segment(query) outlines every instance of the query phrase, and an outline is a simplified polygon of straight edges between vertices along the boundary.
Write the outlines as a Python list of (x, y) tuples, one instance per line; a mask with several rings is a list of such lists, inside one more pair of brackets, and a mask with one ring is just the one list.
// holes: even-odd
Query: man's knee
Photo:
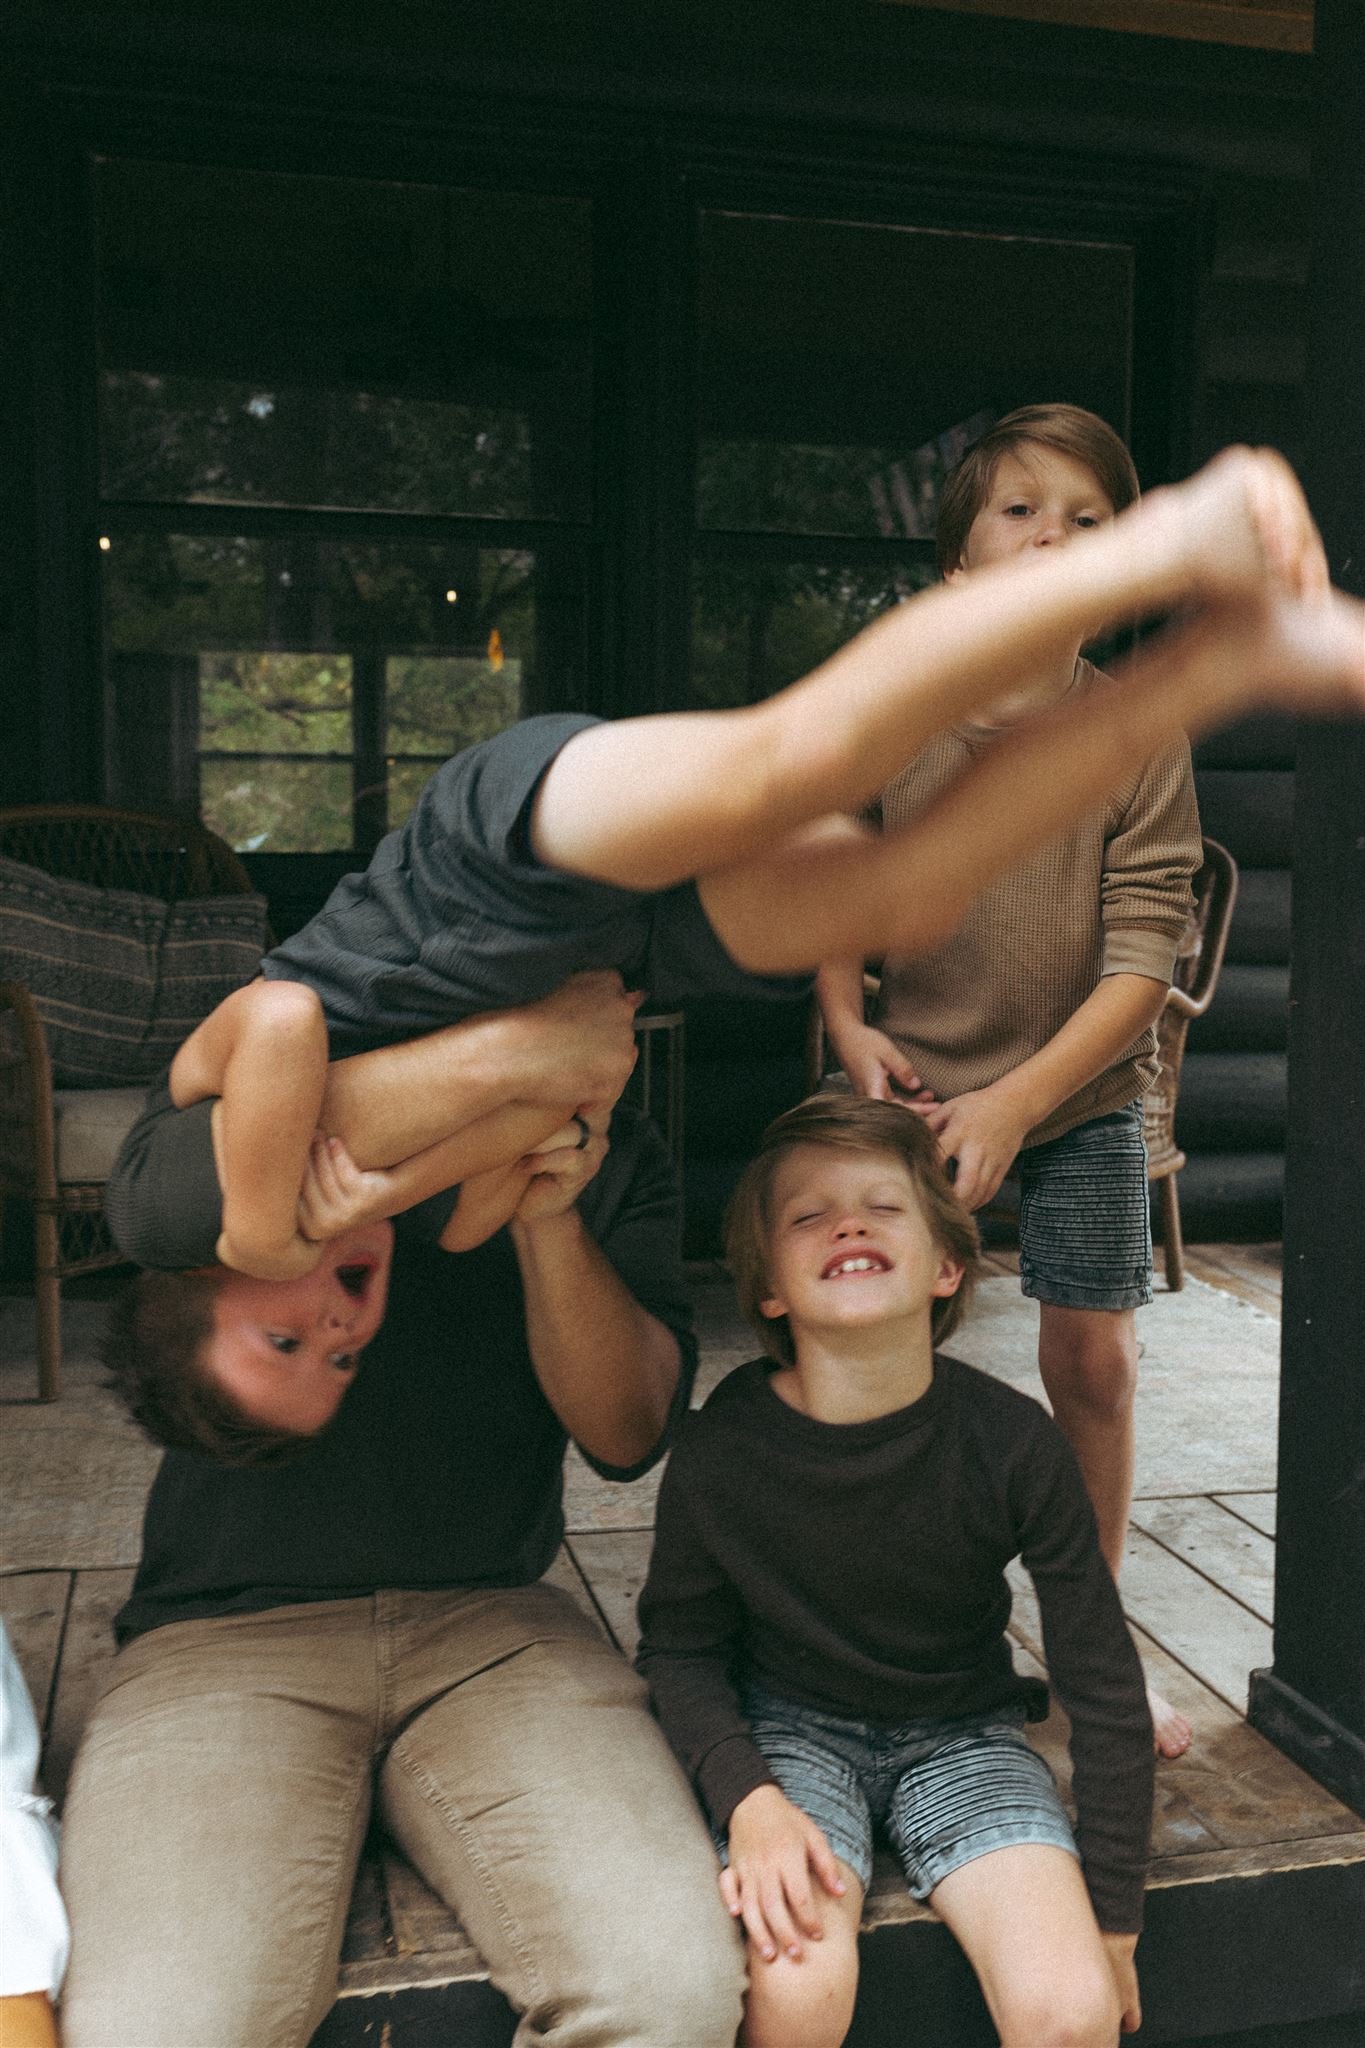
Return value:
[(745, 1981), (743, 1942), (715, 1892), (714, 1897), (689, 1895), (685, 1889), (672, 1889), (663, 1874), (650, 1899), (634, 1901), (628, 1913), (612, 1916), (599, 1990), (609, 2015), (607, 2029), (593, 2039), (614, 2042), (648, 2042), (651, 2048), (732, 2048), (740, 2022)]

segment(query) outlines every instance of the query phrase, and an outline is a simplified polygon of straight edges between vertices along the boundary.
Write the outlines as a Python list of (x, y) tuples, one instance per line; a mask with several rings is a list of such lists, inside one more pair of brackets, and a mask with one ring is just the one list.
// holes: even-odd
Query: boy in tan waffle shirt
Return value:
[[(1019, 1177), (1022, 1290), (1040, 1303), (1039, 1368), (1057, 1419), (1076, 1451), (1096, 1512), (1104, 1553), (1116, 1577), (1122, 1561), (1134, 1472), (1135, 1309), (1151, 1299), (1151, 1252), (1140, 1100), (1157, 1075), (1154, 1023), (1164, 1001), (1202, 850), (1188, 745), (1182, 740), (1135, 769), (1107, 801), (985, 890), (955, 934), (928, 955), (887, 957), (872, 1021), (863, 1022), (862, 961), (834, 962), (820, 973), (820, 997), (830, 1040), (851, 1083), (862, 1094), (910, 1100), (938, 1135), (943, 1154), (956, 1162), (956, 1190), (972, 1209), (985, 1205), (1011, 1170)], [(998, 423), (971, 450), (945, 489), (938, 530), (939, 569), (948, 581), (1027, 549), (1065, 547), (1074, 535), (1107, 522), (1137, 497), (1137, 478), (1125, 445), (1101, 419), (1070, 405), (1024, 407)], [(881, 794), (872, 816), (889, 833), (909, 822), (1002, 734), (1042, 710), (1084, 696), (1101, 678), (1075, 646), (1025, 688), (936, 737)], [(1159, 1753), (1178, 1756), (1191, 1741), (1189, 1724), (1157, 1695), (1151, 1701)]]

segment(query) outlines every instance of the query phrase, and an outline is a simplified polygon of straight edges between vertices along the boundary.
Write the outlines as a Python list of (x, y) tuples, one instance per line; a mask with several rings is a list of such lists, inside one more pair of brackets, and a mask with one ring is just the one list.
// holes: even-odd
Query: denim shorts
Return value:
[(881, 1830), (897, 1856), (914, 1897), (924, 1900), (949, 1873), (998, 1848), (1044, 1843), (1077, 1855), (1073, 1833), (1049, 1768), (1025, 1739), (1022, 1716), (1007, 1709), (952, 1719), (919, 1718), (893, 1727), (838, 1716), (780, 1698), (751, 1683), (741, 1694), (752, 1737), (785, 1795), (822, 1829), (835, 1855), (855, 1873), (865, 1891), (871, 1876), (874, 1831)]
[(1151, 1301), (1152, 1260), (1146, 1154), (1140, 1102), (1088, 1121), (1055, 1139), (1020, 1151), (1015, 1166), (1020, 1189), (1019, 1234), (1021, 1284), (1025, 1296), (1060, 1306), (1116, 1311), (1135, 1308)]

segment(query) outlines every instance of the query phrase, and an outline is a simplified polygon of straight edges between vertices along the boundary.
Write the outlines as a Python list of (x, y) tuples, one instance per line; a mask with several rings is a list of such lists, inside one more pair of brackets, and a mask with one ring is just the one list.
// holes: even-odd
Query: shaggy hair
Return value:
[(936, 559), (941, 577), (960, 567), (970, 528), (988, 497), (1002, 456), (1033, 446), (1059, 452), (1089, 467), (1117, 515), (1139, 497), (1138, 477), (1129, 451), (1117, 433), (1096, 414), (1069, 404), (1051, 403), (1019, 407), (995, 423), (976, 441), (947, 479), (941, 495), (936, 530)]
[(767, 1318), (759, 1305), (768, 1294), (767, 1261), (772, 1227), (771, 1200), (777, 1169), (794, 1148), (805, 1145), (891, 1156), (907, 1171), (933, 1239), (942, 1253), (963, 1265), (963, 1278), (955, 1294), (933, 1300), (930, 1325), (936, 1347), (960, 1324), (970, 1297), (979, 1249), (979, 1234), (973, 1217), (954, 1193), (939, 1156), (936, 1140), (919, 1115), (899, 1104), (834, 1092), (814, 1095), (771, 1123), (733, 1193), (726, 1217), (726, 1249), (742, 1312), (759, 1336), (766, 1353), (785, 1366), (794, 1362), (795, 1350), (787, 1317)]
[(197, 1452), (221, 1464), (239, 1467), (280, 1464), (308, 1438), (253, 1422), (205, 1370), (204, 1348), (212, 1333), (215, 1278), (211, 1272), (140, 1271), (113, 1304), (101, 1345), (101, 1356), (110, 1376), (107, 1382), (145, 1433), (158, 1445)]

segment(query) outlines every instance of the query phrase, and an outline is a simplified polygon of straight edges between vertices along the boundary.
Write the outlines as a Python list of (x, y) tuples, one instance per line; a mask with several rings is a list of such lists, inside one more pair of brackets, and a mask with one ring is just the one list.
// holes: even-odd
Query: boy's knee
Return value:
[(1036, 1979), (1015, 1988), (997, 2017), (1002, 2048), (1112, 2048), (1118, 2036), (1120, 2016), (1119, 2000), (1109, 1969), (1096, 1967), (1048, 1981)]
[(326, 1042), (325, 1016), (320, 998), (311, 987), (303, 983), (285, 980), (263, 980), (253, 985), (251, 1006), (244, 1038), (252, 1047), (310, 1045), (321, 1035), (322, 1044)]
[(799, 1962), (780, 1955), (770, 1964), (751, 1956), (749, 1990), (743, 2036), (744, 2048), (839, 2048), (851, 2023), (859, 1976), (856, 1939), (833, 1938), (806, 1944)]
[(1039, 1363), (1044, 1385), (1054, 1403), (1081, 1405), (1098, 1416), (1119, 1419), (1130, 1410), (1136, 1393), (1138, 1366), (1136, 1339), (1128, 1325), (1132, 1319), (1095, 1313), (1071, 1320), (1045, 1316), (1040, 1333)]

